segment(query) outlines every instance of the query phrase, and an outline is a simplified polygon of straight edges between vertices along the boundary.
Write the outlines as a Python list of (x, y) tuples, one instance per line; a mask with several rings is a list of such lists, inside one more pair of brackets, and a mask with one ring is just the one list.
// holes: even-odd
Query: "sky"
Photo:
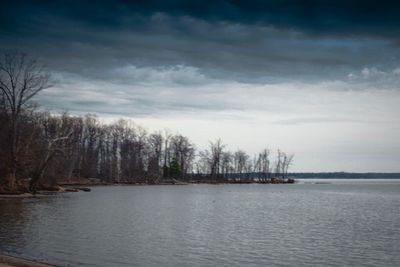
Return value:
[(3, 1), (0, 10), (0, 51), (19, 50), (42, 61), (52, 74), (53, 87), (42, 92), (34, 99), (44, 108), (55, 112), (67, 110), (72, 114), (97, 114), (100, 119), (107, 122), (117, 118), (129, 118), (151, 131), (167, 129), (187, 136), (201, 149), (207, 148), (209, 141), (221, 138), (230, 150), (243, 149), (251, 155), (266, 147), (272, 150), (280, 149), (295, 156), (292, 171), (305, 172), (334, 171), (365, 172), (400, 172), (400, 4), (395, 1), (358, 1), (274, 0), (154, 1), (150, 0), (128, 1), (7, 1)]

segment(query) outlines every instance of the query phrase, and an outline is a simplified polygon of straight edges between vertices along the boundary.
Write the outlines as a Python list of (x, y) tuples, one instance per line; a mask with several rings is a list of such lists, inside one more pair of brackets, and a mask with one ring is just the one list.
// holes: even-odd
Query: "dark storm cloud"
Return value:
[(148, 14), (155, 11), (170, 14), (174, 16), (188, 15), (197, 18), (208, 20), (217, 20), (227, 21), (235, 23), (254, 24), (262, 24), (268, 26), (273, 26), (279, 28), (287, 28), (317, 34), (340, 34), (390, 35), (394, 36), (399, 33), (400, 20), (398, 15), (400, 11), (400, 2), (388, 0), (380, 1), (356, 0), (351, 1), (347, 0), (325, 1), (317, 0), (272, 0), (268, 1), (258, 0), (250, 0), (242, 1), (238, 0), (222, 1), (144, 1), (136, 1), (127, 5), (134, 10), (138, 10)]
[[(208, 140), (220, 137), (230, 143), (256, 152), (269, 141), (298, 155), (296, 163), (304, 169), (325, 170), (323, 166), (336, 166), (336, 169), (354, 171), (361, 157), (348, 157), (360, 152), (371, 156), (364, 156), (365, 172), (374, 166), (383, 171), (398, 170), (399, 153), (391, 152), (399, 148), (400, 78), (400, 1), (337, 0), (315, 1), (262, 0), (257, 1), (187, 0), (177, 1), (159, 0), (125, 1), (1, 0), (0, 5), (0, 50), (20, 50), (44, 62), (52, 73), (55, 86), (40, 93), (36, 98), (43, 108), (58, 111), (68, 110), (73, 114), (97, 113), (101, 118), (129, 117), (149, 123), (156, 129), (170, 127), (183, 133), (204, 147), (208, 145)], [(379, 162), (375, 156), (380, 150), (387, 156)]]
[(184, 0), (180, 1), (172, 0), (157, 1), (153, 0), (138, 0), (134, 1), (5, 1), (2, 5), (2, 24), (14, 28), (12, 24), (27, 16), (39, 16), (44, 14), (65, 17), (75, 21), (80, 21), (98, 27), (119, 27), (124, 26), (135, 16), (149, 16), (158, 12), (174, 16), (188, 16), (208, 21), (224, 21), (245, 24), (257, 24), (294, 29), (313, 33), (328, 34), (344, 34), (348, 33), (355, 34), (360, 33), (368, 35), (393, 35), (399, 33), (400, 25), (399, 12), (400, 14), (400, 5), (399, 1), (385, 0), (378, 1), (364, 0), (355, 0), (351, 1), (345, 0), (328, 1), (306, 0), (272, 0), (268, 1), (256, 0), (248, 0), (244, 1), (234, 0), (227, 1), (221, 0)]
[(122, 66), (153, 67), (183, 65), (196, 67), (200, 73), (218, 79), (228, 79), (247, 82), (274, 82), (283, 79), (303, 79), (338, 78), (365, 67), (396, 68), (400, 58), (397, 39), (400, 28), (399, 5), (393, 1), (205, 1), (144, 1), (4, 1), (0, 10), (0, 48), (23, 50), (46, 61), (51, 68), (57, 71), (75, 73), (88, 77), (125, 82), (133, 82), (114, 70)]

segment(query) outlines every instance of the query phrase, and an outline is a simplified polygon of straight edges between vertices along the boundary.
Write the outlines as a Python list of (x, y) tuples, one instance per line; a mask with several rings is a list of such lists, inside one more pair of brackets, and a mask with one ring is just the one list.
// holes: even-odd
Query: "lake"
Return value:
[[(105, 186), (93, 187), (91, 192), (68, 193), (33, 199), (0, 199), (0, 252), (21, 256), (63, 266), (400, 266), (400, 180), (302, 180), (297, 184), (190, 185), (182, 186)], [(330, 182), (325, 185), (318, 182)]]

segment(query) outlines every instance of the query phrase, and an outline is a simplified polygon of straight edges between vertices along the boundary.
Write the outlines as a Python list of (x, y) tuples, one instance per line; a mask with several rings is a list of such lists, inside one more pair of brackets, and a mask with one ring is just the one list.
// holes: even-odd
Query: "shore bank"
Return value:
[(0, 267), (56, 267), (56, 265), (50, 265), (45, 263), (41, 263), (39, 262), (26, 259), (18, 257), (1, 254), (0, 255)]
[(42, 197), (46, 195), (39, 194), (35, 194), (35, 195), (31, 193), (12, 194), (11, 193), (9, 194), (0, 194), (0, 198), (25, 198)]
[(173, 179), (169, 179), (162, 181), (158, 183), (131, 183), (127, 182), (113, 183), (106, 183), (102, 182), (96, 183), (91, 182), (69, 183), (59, 183), (57, 189), (59, 190), (38, 190), (36, 194), (30, 193), (20, 193), (16, 192), (10, 193), (4, 193), (0, 192), (0, 199), (5, 198), (27, 198), (46, 197), (60, 193), (77, 192), (81, 191), (86, 192), (91, 192), (91, 187), (98, 186), (141, 186), (148, 185), (152, 186), (163, 185), (179, 185), (202, 184), (211, 184), (215, 185), (222, 184), (292, 184), (296, 183), (296, 180), (288, 178), (290, 179), (272, 179), (268, 181), (226, 181), (204, 180), (196, 180), (184, 181)]

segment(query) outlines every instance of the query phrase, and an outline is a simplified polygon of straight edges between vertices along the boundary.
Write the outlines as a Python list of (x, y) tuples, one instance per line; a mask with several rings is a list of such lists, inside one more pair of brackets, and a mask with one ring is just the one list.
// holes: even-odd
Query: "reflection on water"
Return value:
[(91, 193), (72, 193), (37, 199), (24, 199), (0, 200), (0, 250), (65, 266), (364, 266), (400, 266), (400, 181), (339, 182), (332, 180), (330, 184), (301, 183), (293, 185), (199, 185), (177, 186), (124, 186), (94, 187)]

